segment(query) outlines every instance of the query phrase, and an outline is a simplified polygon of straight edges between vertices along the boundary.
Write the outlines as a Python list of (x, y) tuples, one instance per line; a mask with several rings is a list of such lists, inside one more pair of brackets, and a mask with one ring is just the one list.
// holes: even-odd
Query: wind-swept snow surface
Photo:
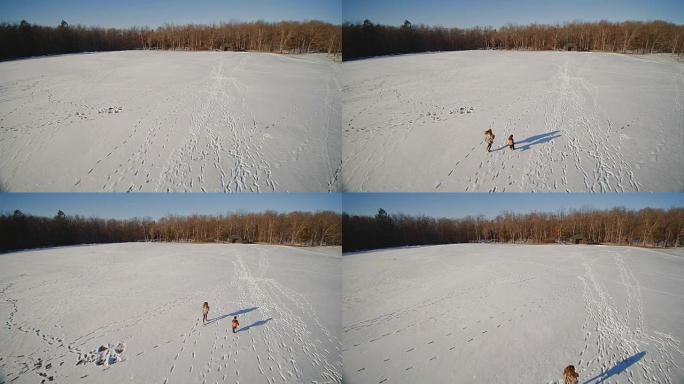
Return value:
[[(29, 383), (109, 383), (332, 383), (341, 383), (340, 322), (341, 279), (339, 248), (332, 250), (250, 245), (135, 244), (134, 243), (60, 248), (0, 255), (0, 315), (3, 329), (0, 336), (0, 382)], [(124, 360), (105, 367), (96, 365), (94, 352), (100, 345), (124, 343), (127, 349), (119, 356)], [(203, 325), (201, 307), (204, 300), (210, 304), (209, 325)], [(235, 314), (242, 326), (235, 335), (231, 332), (230, 323)]]
[[(563, 52), (468, 51), (378, 58), (343, 63), (343, 188), (349, 191), (598, 191), (680, 191), (684, 189), (684, 81), (684, 64), (667, 55), (626, 55), (605, 53)], [(486, 152), (482, 132), (491, 127), (496, 136), (491, 154)], [(515, 151), (510, 151), (504, 144), (511, 133), (517, 143)]]
[(341, 162), (340, 105), (338, 77), (339, 65), (325, 55), (292, 56), (260, 53), (128, 51), (38, 58), (0, 63), (0, 184), (10, 191), (253, 191), (336, 191)]
[(343, 374), (347, 383), (560, 383), (563, 367), (574, 364), (581, 383), (680, 383), (684, 378), (684, 260), (684, 252), (670, 254), (637, 248), (594, 246), (563, 246), (487, 245), (471, 244), (398, 249), (347, 255), (343, 257)]

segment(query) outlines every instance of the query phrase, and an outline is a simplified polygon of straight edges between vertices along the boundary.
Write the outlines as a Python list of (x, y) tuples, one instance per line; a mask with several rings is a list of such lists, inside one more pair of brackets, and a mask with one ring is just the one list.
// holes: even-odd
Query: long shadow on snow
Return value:
[(515, 144), (519, 146), (519, 150), (524, 151), (528, 150), (532, 145), (541, 144), (552, 140), (556, 138), (562, 136), (557, 129), (556, 131), (550, 132), (545, 133), (529, 137), (525, 139), (516, 142)]
[(257, 321), (245, 327), (240, 328), (236, 333), (237, 333), (251, 329), (249, 328), (260, 326), (265, 324), (271, 320), (273, 319), (271, 318), (267, 318), (269, 319), (261, 320)]
[(583, 384), (598, 384), (603, 382), (609, 378), (616, 375), (620, 374), (632, 365), (639, 361), (646, 353), (644, 350), (618, 363), (613, 367), (606, 371), (584, 382)]
[(231, 313), (218, 316), (212, 319), (207, 319), (207, 324), (209, 324), (220, 320), (227, 317), (236, 316), (256, 310), (259, 307), (250, 307), (248, 308), (242, 309)]

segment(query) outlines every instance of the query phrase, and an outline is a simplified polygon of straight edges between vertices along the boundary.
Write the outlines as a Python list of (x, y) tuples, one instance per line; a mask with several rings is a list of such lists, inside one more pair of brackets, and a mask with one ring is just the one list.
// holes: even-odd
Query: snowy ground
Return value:
[(294, 56), (256, 53), (127, 51), (106, 53), (69, 55), (13, 61), (0, 63), (0, 186), (10, 191), (336, 191), (341, 162), (340, 105), (338, 78), (339, 65), (325, 55)]
[[(457, 52), (409, 55), (344, 62), (342, 99), (343, 111), (343, 189), (351, 191), (684, 191), (684, 64), (667, 55), (644, 56), (603, 53), (487, 51)], [(491, 153), (486, 153), (482, 132), (491, 127), (496, 137)], [(503, 146), (509, 134), (514, 134), (518, 149), (513, 153)]]
[[(276, 383), (341, 382), (340, 325), (341, 278), (339, 249), (310, 249), (254, 245), (130, 244), (119, 244), (60, 248), (0, 255), (0, 316), (3, 328), (0, 337), (0, 383), (72, 383)], [(127, 347), (122, 361), (105, 368), (95, 365), (89, 353), (104, 344), (124, 342)], [(205, 300), (210, 303), (209, 325), (202, 326), (201, 305)], [(233, 314), (237, 314), (242, 328), (237, 334), (231, 334), (230, 325)], [(76, 365), (83, 358), (90, 361)]]
[(543, 246), (463, 244), (389, 250), (345, 255), (343, 259), (343, 375), (347, 383), (543, 383), (558, 382), (564, 367), (570, 363), (576, 366), (581, 383), (682, 383), (684, 375), (684, 251), (669, 253), (635, 248), (595, 246)]

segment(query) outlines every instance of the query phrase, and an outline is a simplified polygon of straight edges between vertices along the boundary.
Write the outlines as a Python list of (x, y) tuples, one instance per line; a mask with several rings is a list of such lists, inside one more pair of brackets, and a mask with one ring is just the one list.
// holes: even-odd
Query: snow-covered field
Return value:
[(336, 191), (341, 162), (340, 103), (338, 79), (339, 65), (326, 55), (295, 56), (255, 53), (216, 52), (123, 51), (119, 52), (69, 55), (21, 60), (0, 63), (0, 186), (10, 191)]
[[(0, 255), (0, 316), (3, 328), (0, 337), (0, 382), (14, 383), (132, 383), (333, 383), (341, 382), (340, 325), (341, 276), (339, 248), (310, 249), (255, 245), (173, 244), (129, 243), (120, 244), (57, 248)], [(127, 345), (121, 361), (105, 367), (95, 365), (91, 352), (100, 346), (121, 343)], [(205, 301), (210, 302), (209, 325), (202, 325), (201, 305)], [(231, 332), (230, 323), (236, 313), (242, 327), (236, 335)]]
[[(562, 52), (467, 51), (410, 55), (343, 62), (343, 134), (343, 189), (351, 191), (684, 191), (684, 80), (684, 63), (668, 55), (626, 55), (606, 53)], [(496, 137), (491, 153), (486, 153), (482, 132), (491, 127)], [(504, 144), (511, 133), (518, 144), (513, 153)]]
[(545, 246), (463, 244), (377, 251), (343, 256), (343, 375), (347, 383), (559, 383), (564, 366), (574, 364), (579, 374), (579, 383), (681, 383), (684, 378), (684, 255), (681, 250), (671, 253), (627, 247), (549, 245)]

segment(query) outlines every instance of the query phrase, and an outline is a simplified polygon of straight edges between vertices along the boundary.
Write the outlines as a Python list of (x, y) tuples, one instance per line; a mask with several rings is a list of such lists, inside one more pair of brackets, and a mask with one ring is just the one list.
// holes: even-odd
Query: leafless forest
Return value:
[(343, 59), (347, 60), (364, 57), (434, 51), (449, 51), (483, 49), (554, 50), (570, 50), (630, 53), (652, 53), (661, 52), (681, 54), (684, 50), (684, 26), (661, 21), (642, 22), (638, 21), (628, 21), (617, 23), (604, 21), (591, 23), (585, 22), (576, 22), (559, 25), (532, 24), (528, 25), (507, 25), (498, 29), (490, 27), (477, 27), (466, 29), (419, 25), (412, 25), (408, 20), (400, 27), (382, 25), (366, 20), (362, 23), (344, 23), (342, 27), (343, 41)]
[(218, 25), (167, 25), (154, 29), (139, 27), (124, 29), (73, 26), (64, 21), (57, 27), (33, 25), (24, 20), (17, 24), (0, 23), (0, 60), (43, 55), (85, 52), (141, 49), (253, 51), (285, 53), (322, 53), (335, 54), (341, 52), (341, 26), (318, 21), (296, 22), (287, 21), (272, 23), (262, 21), (246, 23), (225, 23)]
[(197, 215), (189, 216), (169, 216), (156, 220), (150, 218), (122, 220), (69, 216), (60, 211), (52, 218), (27, 215), (18, 210), (10, 214), (0, 215), (0, 251), (67, 245), (140, 241), (184, 242), (232, 242), (314, 246), (325, 245), (341, 245), (342, 236), (340, 215), (333, 212), (295, 212), (284, 214), (274, 212), (254, 213), (241, 213), (216, 216)]
[(483, 216), (458, 219), (407, 216), (402, 214), (390, 215), (382, 209), (373, 217), (342, 215), (344, 238), (343, 251), (351, 251), (413, 245), (441, 244), (475, 242), (510, 242), (535, 244), (568, 242), (573, 238), (585, 243), (600, 243), (622, 245), (661, 247), (684, 246), (684, 208), (674, 208), (667, 210), (647, 208), (637, 211), (627, 210), (623, 208), (616, 208), (609, 210), (582, 210), (569, 212), (520, 214), (504, 213), (492, 219), (488, 219)]

